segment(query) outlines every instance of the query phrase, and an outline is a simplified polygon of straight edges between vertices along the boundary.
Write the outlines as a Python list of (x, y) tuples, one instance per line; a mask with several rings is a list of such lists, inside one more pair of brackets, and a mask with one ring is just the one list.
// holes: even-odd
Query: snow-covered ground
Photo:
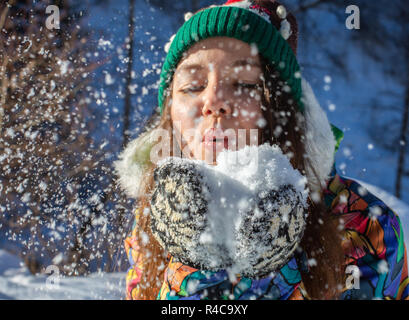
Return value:
[[(52, 277), (51, 273), (37, 276), (31, 275), (19, 258), (3, 250), (0, 250), (0, 299), (74, 299), (78, 300), (93, 299), (106, 299), (113, 300), (124, 299), (125, 289), (125, 273), (110, 273), (92, 274), (87, 277), (60, 278), (56, 283)], [(388, 205), (399, 215), (404, 229), (405, 243), (409, 245), (409, 206), (390, 194), (377, 187), (358, 181), (371, 192), (380, 198)]]
[(47, 274), (35, 276), (31, 274), (23, 264), (19, 258), (3, 250), (0, 250), (0, 299), (42, 299), (46, 300), (50, 299), (67, 300), (90, 300), (113, 299), (115, 300), (124, 299), (125, 289), (125, 273), (110, 273), (92, 274), (87, 277), (62, 277), (58, 279), (54, 278), (55, 274), (51, 272)]

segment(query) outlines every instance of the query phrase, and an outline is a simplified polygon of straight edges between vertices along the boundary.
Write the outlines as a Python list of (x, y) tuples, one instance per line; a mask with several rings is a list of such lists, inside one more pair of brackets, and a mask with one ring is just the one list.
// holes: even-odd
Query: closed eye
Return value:
[(190, 87), (179, 90), (184, 93), (197, 92), (199, 92), (203, 90), (204, 88), (205, 90), (205, 86), (198, 86), (194, 87)]
[(260, 89), (261, 87), (261, 85), (257, 83), (254, 84), (250, 83), (236, 83), (235, 86), (238, 87), (252, 89)]
[[(252, 90), (257, 90), (261, 88), (261, 85), (257, 83), (235, 83), (234, 86), (237, 87), (242, 88), (246, 88)], [(194, 92), (199, 92), (205, 89), (207, 87), (204, 85), (200, 86), (194, 86), (182, 89), (180, 91), (186, 94)]]

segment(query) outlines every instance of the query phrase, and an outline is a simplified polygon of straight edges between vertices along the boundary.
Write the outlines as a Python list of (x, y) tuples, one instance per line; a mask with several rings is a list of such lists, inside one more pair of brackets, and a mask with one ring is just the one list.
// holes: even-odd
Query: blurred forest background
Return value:
[[(136, 136), (156, 107), (158, 79), (165, 53), (163, 48), (182, 23), (186, 12), (193, 12), (206, 5), (223, 3), (223, 1), (188, 0), (172, 1), (150, 0), (8, 0), (2, 0), (0, 8), (0, 246), (22, 257), (32, 273), (42, 273), (47, 265), (54, 264), (66, 275), (80, 275), (99, 270), (107, 272), (122, 271), (128, 267), (122, 245), (132, 226), (133, 200), (127, 199), (117, 185), (112, 164), (126, 143)], [(405, 202), (409, 202), (408, 182), (409, 172), (408, 154), (409, 66), (409, 3), (405, 0), (357, 0), (352, 3), (360, 8), (360, 30), (349, 30), (346, 26), (348, 0), (282, 0), (283, 4), (297, 16), (300, 31), (298, 56), (303, 74), (311, 83), (331, 122), (343, 130), (346, 135), (337, 156), (337, 168), (342, 174), (368, 182), (394, 194)], [(60, 10), (60, 29), (49, 30), (45, 26), (47, 5), (57, 5)]]

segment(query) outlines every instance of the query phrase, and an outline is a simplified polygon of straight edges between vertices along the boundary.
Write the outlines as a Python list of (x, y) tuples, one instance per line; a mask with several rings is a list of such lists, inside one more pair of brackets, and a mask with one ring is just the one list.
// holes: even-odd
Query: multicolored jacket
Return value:
[[(380, 200), (355, 181), (341, 176), (334, 171), (324, 191), (325, 202), (333, 215), (342, 216), (345, 225), (343, 248), (345, 253), (345, 262), (352, 277), (354, 269), (360, 272), (360, 277), (350, 282), (350, 287), (346, 284), (340, 299), (409, 299), (409, 281), (406, 251), (401, 223), (397, 215)], [(232, 284), (226, 271), (212, 272), (198, 270), (174, 261), (170, 260), (166, 270), (164, 281), (157, 298), (173, 300), (180, 299), (233, 299), (242, 300), (257, 299), (282, 300), (309, 299), (302, 282), (300, 268), (305, 268), (305, 255), (292, 258), (279, 272), (272, 276), (257, 280), (245, 278), (239, 278)], [(125, 247), (131, 266), (127, 275), (127, 299), (133, 299), (137, 296), (138, 286), (143, 270), (143, 262), (134, 260), (137, 256), (137, 244), (135, 238), (136, 228), (131, 236), (125, 240)]]

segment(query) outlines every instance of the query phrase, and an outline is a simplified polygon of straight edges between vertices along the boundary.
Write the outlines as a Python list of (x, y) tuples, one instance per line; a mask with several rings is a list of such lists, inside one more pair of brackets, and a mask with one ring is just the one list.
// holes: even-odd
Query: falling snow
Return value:
[[(134, 57), (129, 56), (131, 40), (128, 35), (128, 12), (127, 1), (114, 1), (109, 10), (103, 5), (94, 6), (89, 15), (89, 20), (63, 21), (61, 32), (50, 31), (43, 27), (44, 11), (41, 6), (30, 11), (30, 23), (24, 22), (10, 9), (14, 18), (2, 30), (0, 37), (4, 47), (1, 58), (6, 57), (0, 70), (2, 87), (7, 89), (1, 92), (0, 127), (3, 133), (0, 138), (0, 232), (0, 253), (0, 299), (28, 298), (87, 299), (122, 298), (124, 294), (124, 271), (128, 266), (122, 246), (124, 238), (131, 232), (135, 202), (127, 199), (117, 186), (112, 165), (122, 147), (124, 130), (133, 137), (137, 135), (157, 102), (156, 93), (163, 58), (175, 36), (173, 23), (166, 13), (142, 3), (135, 14)], [(265, 209), (277, 210), (277, 201), (290, 207), (305, 206), (305, 182), (302, 175), (290, 166), (287, 157), (278, 150), (250, 150), (259, 156), (258, 160), (273, 159), (255, 167), (253, 162), (238, 166), (233, 161), (237, 154), (222, 153), (218, 166), (212, 168), (195, 162), (195, 168), (205, 176), (209, 194), (202, 195), (211, 211), (198, 243), (211, 250), (216, 256), (199, 255), (188, 248), (189, 259), (201, 264), (220, 265), (236, 260), (244, 261), (244, 264), (230, 264), (231, 271), (252, 270), (256, 274), (260, 268), (258, 257), (264, 252), (273, 249), (256, 236), (253, 242), (246, 242), (245, 232), (250, 212), (254, 211), (256, 220), (264, 213), (256, 206), (262, 203)], [(340, 102), (332, 103), (332, 97), (327, 97), (327, 109), (335, 122), (348, 135), (338, 154), (337, 167), (341, 174), (364, 172), (363, 178), (395, 166), (395, 160), (378, 155), (380, 145), (377, 141), (357, 131), (363, 126), (354, 119), (345, 124), (339, 116), (347, 110), (355, 112), (357, 105), (347, 106)], [(364, 197), (369, 190), (377, 194), (400, 215), (405, 231), (409, 223), (409, 209), (404, 203), (379, 188), (370, 185), (357, 191)], [(56, 265), (62, 276), (59, 288), (50, 289), (45, 286), (47, 276), (43, 270), (50, 265)], [(325, 96), (331, 95), (337, 84), (328, 70), (316, 78)], [(290, 198), (277, 196), (276, 201), (261, 202), (264, 196), (286, 185), (294, 186)], [(129, 117), (130, 127), (124, 128), (124, 112), (126, 96), (132, 106)], [(280, 31), (285, 39), (292, 35), (291, 25), (284, 19)], [(277, 232), (278, 225), (290, 223), (288, 214), (283, 214), (282, 219), (271, 225), (270, 232)], [(373, 207), (368, 214), (374, 219), (382, 213), (382, 208)], [(283, 134), (283, 127), (278, 125), (272, 130), (275, 138)], [(389, 272), (386, 260), (378, 264), (379, 272)], [(255, 121), (261, 129), (267, 124), (263, 117)], [(258, 46), (251, 44), (251, 55), (259, 54)], [(395, 145), (406, 146), (406, 141), (397, 139)], [(179, 18), (189, 19), (193, 14), (189, 12)], [(144, 244), (149, 240), (145, 233), (141, 239)], [(315, 259), (309, 259), (310, 266), (317, 265)], [(301, 72), (297, 72), (294, 78), (301, 79)], [(131, 62), (133, 67), (129, 74), (127, 67)], [(408, 242), (409, 230), (403, 234)], [(356, 160), (365, 162), (356, 167)], [(252, 113), (243, 113), (247, 117), (252, 117)], [(198, 209), (198, 202), (190, 206)], [(143, 215), (151, 214), (147, 208)], [(217, 190), (219, 197), (212, 197)]]

